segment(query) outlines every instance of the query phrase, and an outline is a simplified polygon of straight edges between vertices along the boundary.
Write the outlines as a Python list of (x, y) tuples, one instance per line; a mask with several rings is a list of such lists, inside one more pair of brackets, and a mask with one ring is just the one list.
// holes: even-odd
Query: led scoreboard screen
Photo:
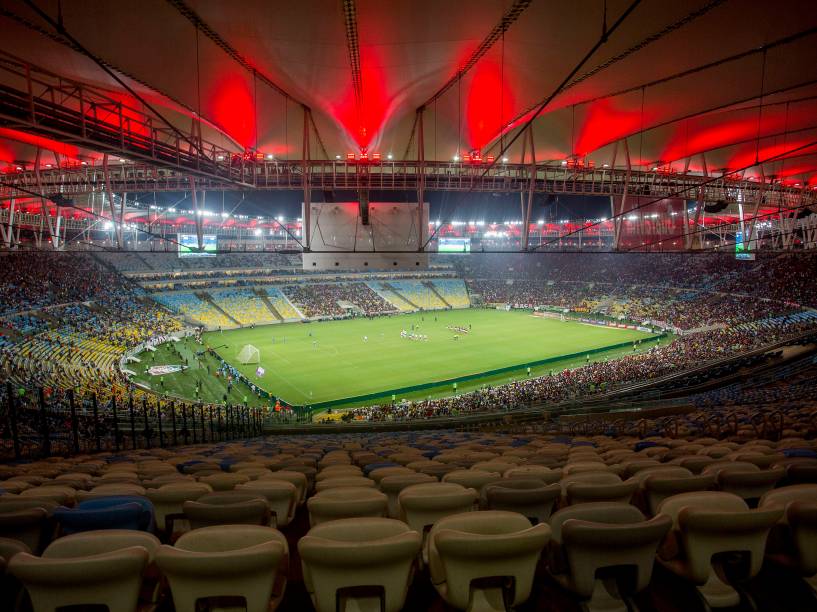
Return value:
[(438, 242), (438, 252), (453, 253), (468, 253), (471, 249), (471, 242), (470, 238), (449, 238), (441, 237)]
[(178, 234), (178, 257), (212, 257), (217, 255), (217, 235), (203, 235), (202, 244), (203, 248), (200, 252), (198, 248), (198, 240), (196, 234)]

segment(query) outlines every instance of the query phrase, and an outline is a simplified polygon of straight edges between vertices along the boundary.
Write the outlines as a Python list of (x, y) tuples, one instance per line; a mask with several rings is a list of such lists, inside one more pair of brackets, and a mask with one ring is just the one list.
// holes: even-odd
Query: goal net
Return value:
[(260, 351), (252, 345), (248, 344), (242, 348), (237, 357), (238, 361), (243, 364), (256, 364), (260, 362)]

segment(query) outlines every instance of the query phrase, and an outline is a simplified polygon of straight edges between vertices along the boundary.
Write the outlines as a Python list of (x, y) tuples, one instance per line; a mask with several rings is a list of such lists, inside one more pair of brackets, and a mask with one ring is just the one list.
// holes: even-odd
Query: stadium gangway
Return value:
[(26, 395), (32, 394), (36, 399), (36, 408), (24, 409), (13, 384), (6, 382), (4, 400), (10, 443), (0, 447), (1, 459), (17, 459), (80, 454), (169, 447), (199, 443), (220, 442), (258, 437), (263, 431), (261, 409), (242, 406), (198, 404), (170, 401), (157, 403), (153, 398), (136, 401), (131, 397), (120, 407), (115, 401), (102, 407), (93, 393), (79, 400), (72, 391), (68, 389), (64, 403), (47, 397), (43, 389), (26, 390)]
[(128, 104), (103, 89), (64, 77), (5, 52), (0, 52), (0, 72), (5, 74), (7, 82), (14, 82), (16, 86), (0, 85), (0, 122), (6, 127), (119, 157), (150, 162), (153, 166), (176, 169), (189, 175), (232, 183), (240, 183), (241, 172), (234, 162), (235, 152), (202, 139), (200, 128), (187, 134), (166, 122), (162, 117)]
[[(305, 174), (311, 189), (328, 190), (368, 190), (389, 191), (416, 190), (422, 175), (427, 191), (515, 193), (528, 192), (531, 184), (531, 168), (529, 164), (503, 163), (488, 167), (482, 164), (447, 161), (427, 161), (421, 166), (415, 161), (397, 161), (264, 159), (223, 154), (216, 156), (216, 168), (208, 174), (194, 173), (177, 164), (161, 166), (155, 161), (133, 155), (125, 162), (109, 165), (107, 173), (100, 163), (90, 160), (85, 165), (75, 162), (39, 169), (39, 180), (32, 168), (8, 173), (0, 197), (8, 198), (15, 195), (12, 185), (34, 191), (40, 184), (46, 192), (72, 196), (102, 192), (109, 186), (114, 193), (189, 191), (192, 178), (198, 188), (205, 191), (254, 190), (303, 190)], [(675, 197), (687, 200), (697, 199), (702, 188), (704, 201), (756, 202), (762, 194), (764, 206), (784, 209), (813, 204), (817, 201), (816, 190), (777, 183), (768, 183), (729, 176), (713, 177), (662, 170), (632, 170), (629, 174), (622, 168), (563, 165), (559, 162), (537, 163), (533, 182), (536, 193), (617, 196), (660, 198)]]

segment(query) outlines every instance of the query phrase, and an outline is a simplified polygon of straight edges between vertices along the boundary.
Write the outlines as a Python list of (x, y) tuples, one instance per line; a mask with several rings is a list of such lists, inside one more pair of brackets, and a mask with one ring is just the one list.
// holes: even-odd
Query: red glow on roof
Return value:
[[(634, 134), (654, 120), (656, 112), (645, 107), (642, 118), (641, 107), (623, 108), (622, 100), (602, 99), (592, 103), (587, 109), (585, 117), (577, 131), (573, 148), (574, 154), (584, 156), (600, 148), (624, 137)], [(577, 116), (575, 121), (579, 122), (581, 118)]]
[(76, 146), (59, 142), (43, 137), (8, 128), (4, 128), (0, 127), (0, 138), (8, 138), (13, 140), (58, 153), (71, 158), (76, 158), (79, 154), (79, 150)]
[(762, 144), (758, 150), (755, 143), (747, 143), (739, 147), (728, 161), (728, 169), (735, 169), (749, 166), (758, 161), (770, 160), (774, 162), (781, 161), (787, 158), (794, 158), (817, 153), (817, 145), (810, 144), (812, 140), (798, 140), (790, 139), (786, 143), (782, 137), (779, 142), (772, 144)]
[(227, 73), (217, 86), (215, 96), (206, 102), (203, 112), (213, 119), (214, 123), (244, 147), (250, 147), (255, 145), (256, 131), (256, 113), (253, 96), (249, 82), (237, 73)]
[(348, 135), (350, 144), (354, 144), (359, 149), (373, 148), (379, 140), (380, 133), (393, 111), (394, 96), (386, 91), (386, 75), (374, 49), (370, 47), (363, 47), (360, 51), (362, 90), (359, 107), (351, 79), (347, 88), (335, 101), (329, 101), (329, 111), (343, 127)]
[(505, 122), (513, 111), (514, 96), (507, 78), (503, 83), (501, 67), (497, 62), (487, 59), (483, 59), (476, 66), (465, 101), (465, 141), (469, 144), (471, 149), (481, 150), (500, 131), (504, 118)]

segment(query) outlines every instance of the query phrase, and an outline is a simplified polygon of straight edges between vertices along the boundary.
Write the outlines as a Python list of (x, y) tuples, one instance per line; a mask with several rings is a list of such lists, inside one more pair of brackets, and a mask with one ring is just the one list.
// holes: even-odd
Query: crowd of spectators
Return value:
[(569, 399), (577, 399), (601, 392), (609, 391), (627, 384), (646, 382), (679, 371), (754, 349), (803, 330), (801, 325), (780, 326), (776, 332), (760, 336), (749, 331), (733, 329), (717, 330), (680, 337), (671, 343), (655, 347), (644, 353), (636, 353), (617, 359), (596, 361), (576, 369), (553, 372), (547, 375), (496, 386), (489, 386), (453, 397), (420, 401), (400, 401), (392, 404), (378, 405), (350, 410), (347, 414), (349, 420), (396, 421), (458, 415), (481, 412), (506, 411), (536, 403), (553, 403)]
[(344, 302), (355, 306), (367, 315), (374, 315), (392, 312), (396, 309), (363, 282), (351, 282), (349, 283), (309, 283), (293, 285), (288, 285), (282, 288), (283, 293), (297, 306), (306, 317), (339, 317), (348, 314), (347, 310), (340, 306), (338, 302)]
[[(759, 254), (755, 262), (738, 261), (730, 255), (550, 254), (535, 255), (493, 254), (446, 259), (467, 282), (469, 292), (487, 303), (502, 303), (522, 307), (549, 307), (664, 324), (681, 332), (705, 329), (643, 353), (495, 387), (488, 387), (452, 398), (376, 406), (349, 411), (349, 419), (398, 420), (508, 409), (533, 402), (554, 402), (657, 377), (710, 360), (736, 354), (810, 327), (814, 322), (785, 319), (760, 333), (745, 323), (776, 318), (817, 306), (817, 254)], [(28, 252), (0, 255), (0, 379), (33, 388), (41, 385), (57, 398), (64, 388), (78, 388), (96, 393), (101, 402), (132, 392), (132, 386), (116, 365), (125, 349), (181, 329), (178, 319), (150, 300), (148, 294), (107, 265), (117, 265), (116, 256), (107, 256), (105, 266), (89, 254)], [(341, 281), (288, 284), (282, 289), (306, 316), (344, 317), (346, 311), (339, 303), (352, 303), (370, 316), (394, 311), (394, 307), (363, 282)], [(280, 254), (247, 254), (180, 260), (175, 254), (122, 256), (121, 268), (152, 265), (156, 271), (178, 263), (187, 271), (205, 270), (215, 284), (246, 267), (260, 270), (281, 263)]]
[(90, 255), (40, 251), (32, 252), (7, 253), (0, 255), (0, 316), (37, 309), (51, 305), (112, 297), (122, 286), (116, 274), (97, 264)]

